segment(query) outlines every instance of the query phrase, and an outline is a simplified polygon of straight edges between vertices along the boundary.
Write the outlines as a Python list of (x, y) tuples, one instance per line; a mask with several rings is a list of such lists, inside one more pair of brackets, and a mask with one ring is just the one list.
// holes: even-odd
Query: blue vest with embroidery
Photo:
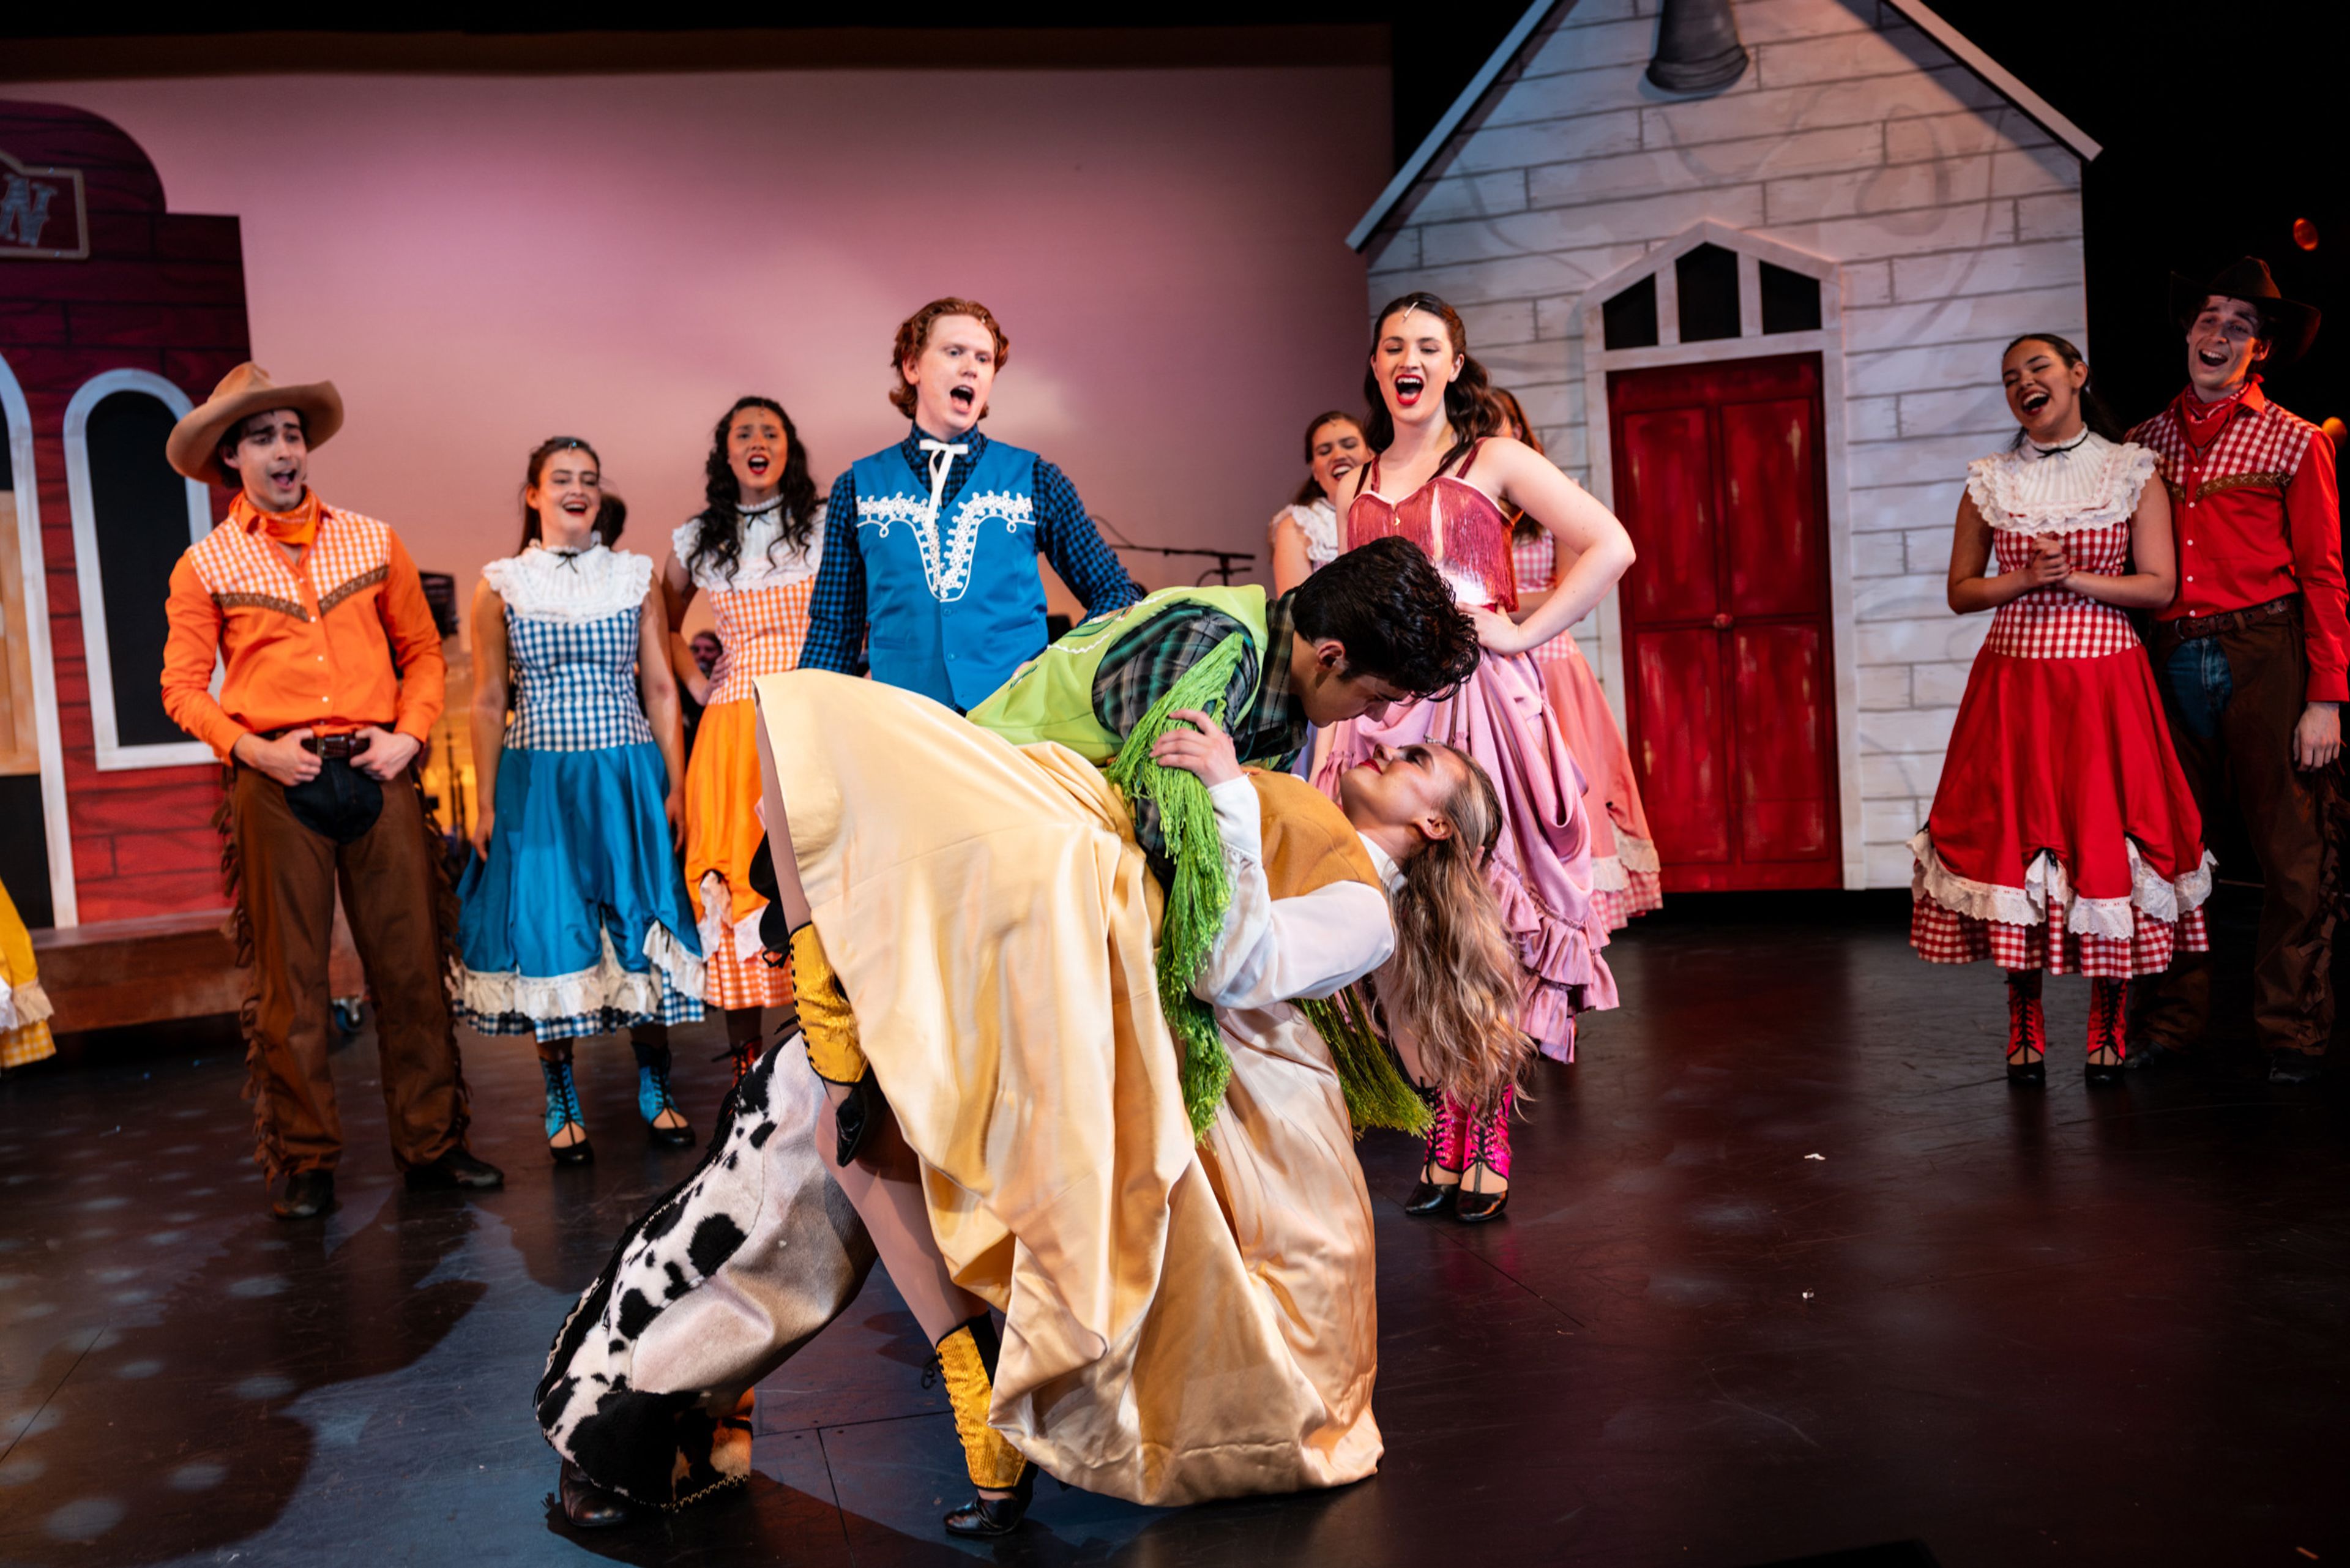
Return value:
[(867, 592), (869, 666), (873, 678), (966, 711), (988, 697), (1046, 644), (1046, 603), (1038, 571), (1033, 491), (1035, 453), (991, 440), (939, 518), (931, 517), (928, 475), (914, 472), (896, 445), (856, 462), (851, 470)]

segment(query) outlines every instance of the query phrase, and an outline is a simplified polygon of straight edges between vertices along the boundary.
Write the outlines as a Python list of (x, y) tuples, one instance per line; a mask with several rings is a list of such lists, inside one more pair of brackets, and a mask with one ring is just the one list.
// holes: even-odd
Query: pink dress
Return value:
[[(1563, 633), (1530, 651), (1544, 683), (1546, 700), (1586, 779), (1585, 808), (1592, 826), (1594, 898), (1610, 931), (1622, 929), (1633, 917), (1661, 909), (1659, 865), (1627, 748), (1600, 685), (1571, 633)], [(1529, 540), (1513, 540), (1512, 552), (1516, 580), (1521, 589), (1540, 590), (1553, 587), (1556, 573), (1556, 542), (1546, 531)]]
[[(1341, 776), (1381, 745), (1402, 746), (1433, 739), (1469, 753), (1488, 772), (1503, 798), (1504, 821), (1488, 874), (1528, 974), (1520, 1013), (1521, 1027), (1552, 1057), (1572, 1061), (1575, 1014), (1617, 1005), (1617, 985), (1599, 950), (1607, 944), (1607, 925), (1595, 899), (1592, 829), (1584, 807), (1585, 782), (1544, 695), (1540, 670), (1529, 655), (1488, 653), (1454, 696), (1399, 706), (1383, 721), (1355, 719), (1336, 726), (1315, 772), (1315, 784), (1336, 799)], [(1399, 504), (1378, 493), (1379, 465), (1375, 459), (1346, 517), (1347, 549), (1392, 534), (1409, 539), (1430, 556), (1465, 606), (1509, 610), (1516, 602), (1506, 520), (1497, 504), (1467, 479), (1477, 452), (1472, 449), (1458, 474), (1440, 474)]]

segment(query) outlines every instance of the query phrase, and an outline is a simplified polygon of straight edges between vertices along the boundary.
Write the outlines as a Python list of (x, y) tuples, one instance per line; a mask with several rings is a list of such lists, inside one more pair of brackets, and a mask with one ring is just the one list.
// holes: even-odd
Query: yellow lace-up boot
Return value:
[(993, 1379), (1001, 1343), (992, 1317), (983, 1314), (953, 1329), (936, 1348), (971, 1480), (979, 1490), (1011, 1492), (1003, 1499), (975, 1495), (971, 1502), (945, 1516), (944, 1528), (957, 1535), (983, 1538), (1007, 1534), (1021, 1522), (1033, 1494), (1035, 1469), (1003, 1436), (989, 1425)]

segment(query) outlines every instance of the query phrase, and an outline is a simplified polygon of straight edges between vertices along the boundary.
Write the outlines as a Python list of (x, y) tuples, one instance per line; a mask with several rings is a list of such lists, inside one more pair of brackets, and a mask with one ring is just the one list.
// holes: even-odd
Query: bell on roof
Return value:
[(1728, 87), (1743, 73), (1751, 57), (1740, 40), (1731, 0), (1663, 0), (1656, 50), (1646, 73), (1648, 80), (1664, 91), (1684, 94), (1706, 93)]

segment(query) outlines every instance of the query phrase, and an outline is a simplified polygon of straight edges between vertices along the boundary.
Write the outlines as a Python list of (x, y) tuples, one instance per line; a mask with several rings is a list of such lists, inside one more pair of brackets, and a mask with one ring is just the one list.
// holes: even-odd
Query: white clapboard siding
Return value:
[[(1864, 887), (1908, 885), (1908, 839), (1930, 803), (1955, 708), (1988, 618), (1951, 616), (1943, 598), (1950, 525), (1968, 459), (1993, 450), (2013, 430), (1996, 386), (1999, 349), (2019, 333), (2051, 330), (2086, 343), (2077, 154), (1882, 0), (1739, 0), (1734, 13), (1753, 63), (1731, 88), (1700, 99), (1670, 99), (1642, 79), (1655, 40), (1658, 0), (1578, 0), (1547, 17), (1366, 244), (1371, 307), (1410, 288), (1430, 288), (1461, 307), (1478, 355), (1522, 400), (1561, 467), (1589, 480), (1591, 431), (1580, 313), (1588, 286), (1705, 220), (1832, 259), (1841, 265), (1846, 544), (1835, 566), (1849, 579), (1848, 667), (1838, 670), (1857, 759), (1846, 759), (1847, 799), (1848, 876)], [(1576, 628), (1586, 655), (1603, 670), (1596, 624)]]

